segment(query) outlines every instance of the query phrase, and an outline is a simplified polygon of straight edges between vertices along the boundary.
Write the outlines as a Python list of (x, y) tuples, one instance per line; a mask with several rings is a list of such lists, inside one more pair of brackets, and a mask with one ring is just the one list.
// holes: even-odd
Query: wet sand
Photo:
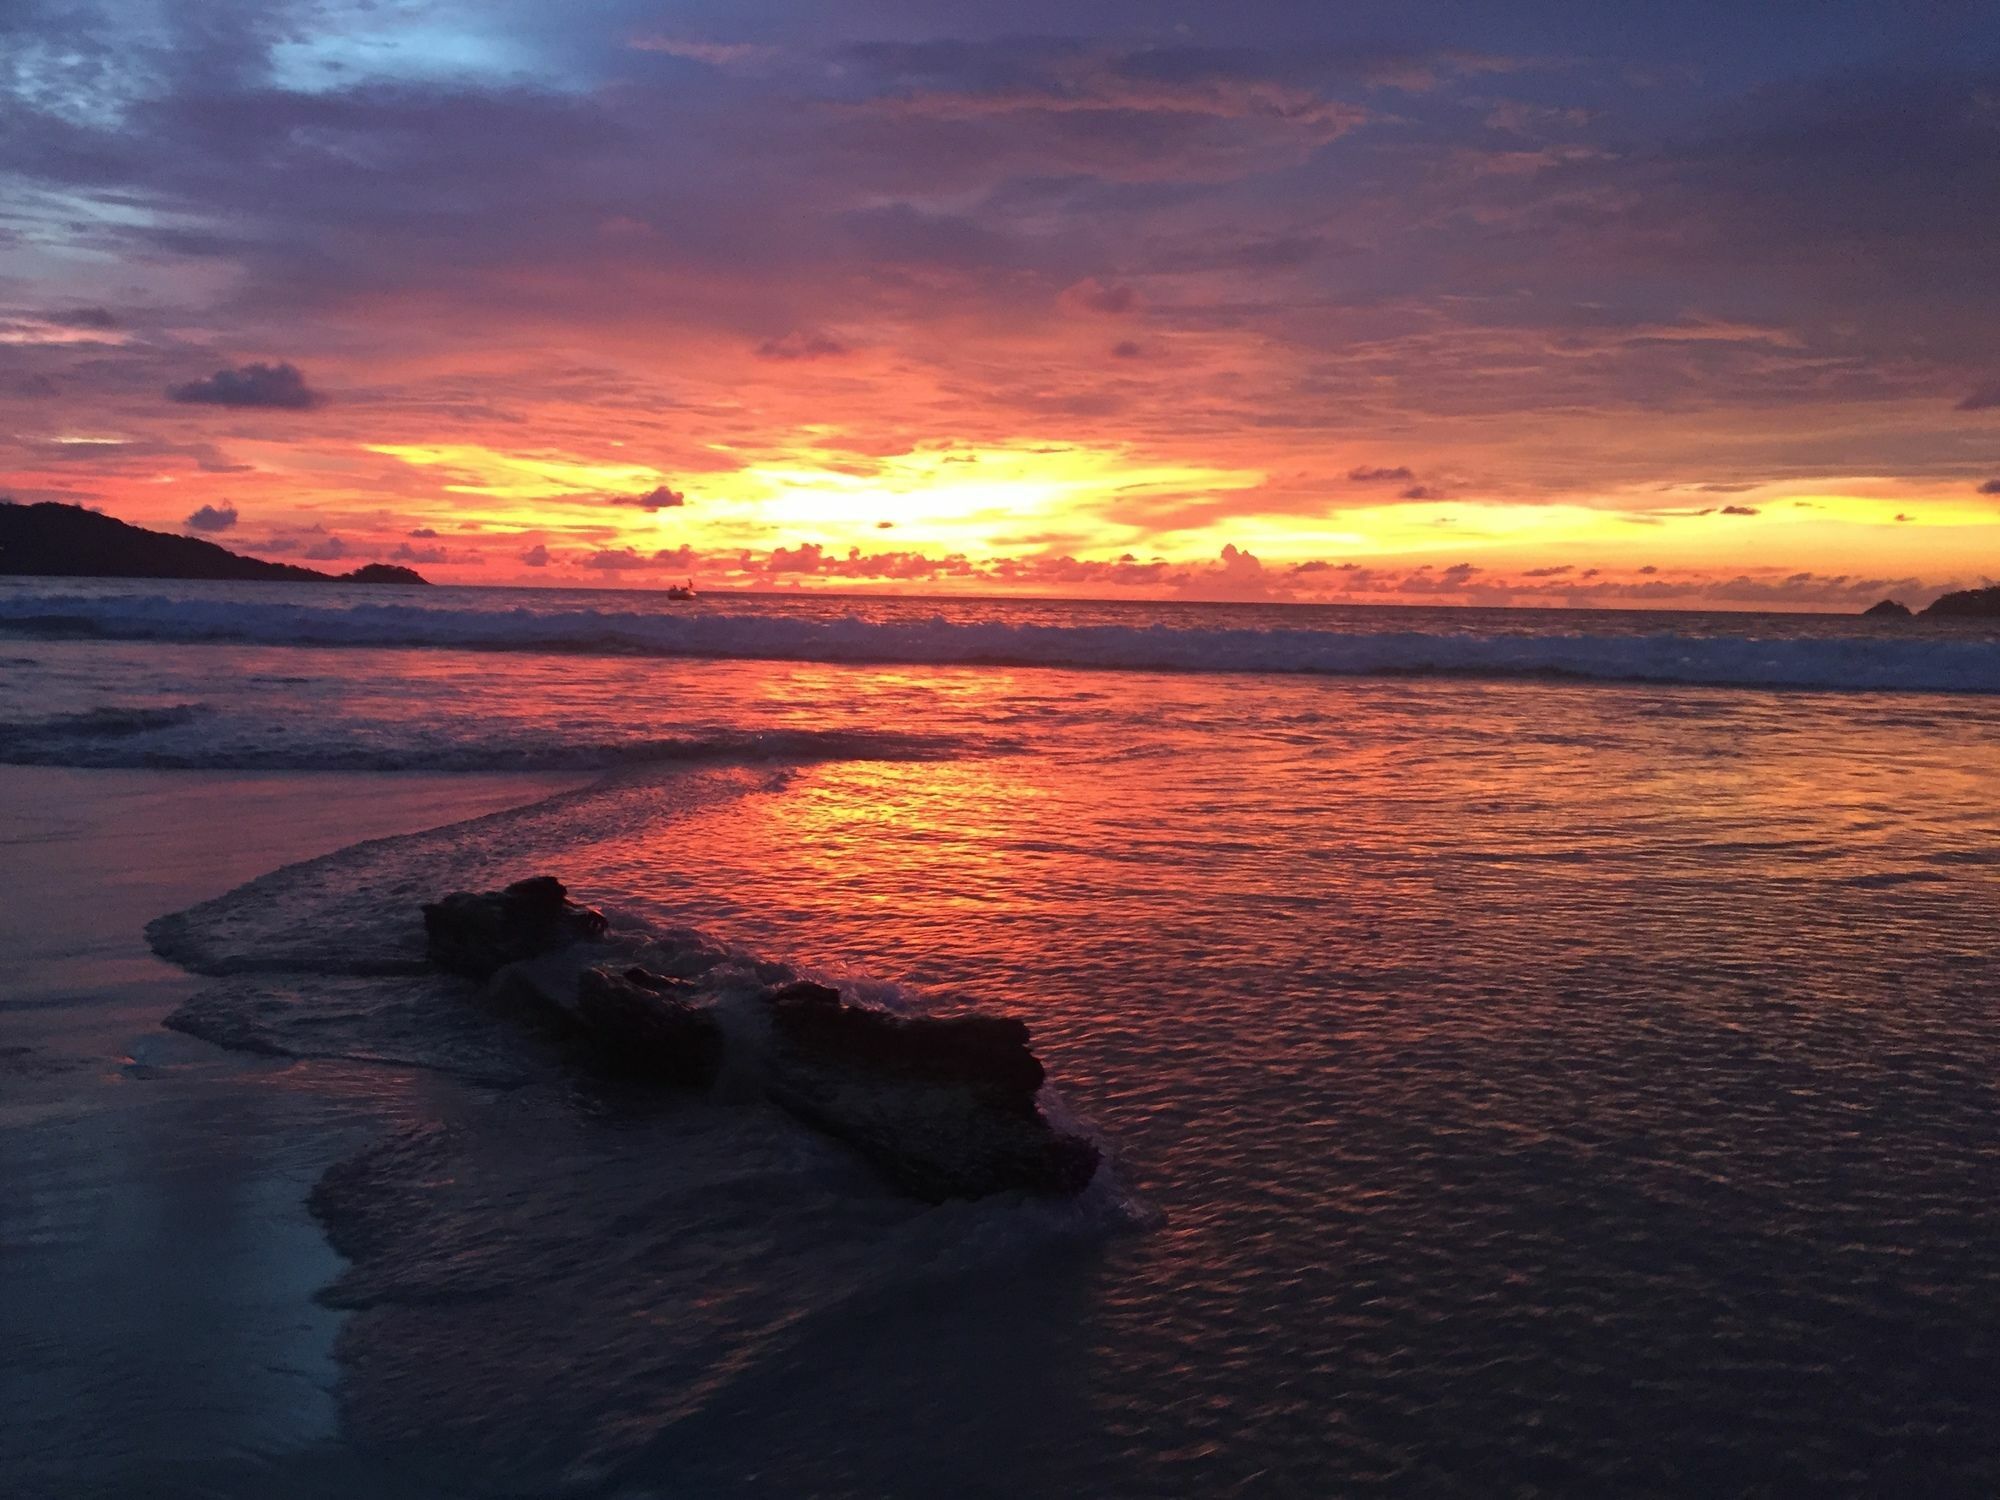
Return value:
[(331, 1344), (337, 1317), (311, 1300), (339, 1268), (302, 1201), (324, 1164), (379, 1117), (378, 1083), (334, 1072), (307, 1091), (289, 1087), (286, 1064), (242, 1058), (160, 1029), (158, 1020), (204, 982), (156, 959), (145, 946), (144, 924), (282, 865), (368, 839), (426, 828), (521, 804), (578, 782), (578, 777), (105, 771), (4, 767), (0, 776), (0, 1161), (0, 1325), (9, 1331), (0, 1366), (0, 1494), (40, 1496), (386, 1492), (334, 1440)]

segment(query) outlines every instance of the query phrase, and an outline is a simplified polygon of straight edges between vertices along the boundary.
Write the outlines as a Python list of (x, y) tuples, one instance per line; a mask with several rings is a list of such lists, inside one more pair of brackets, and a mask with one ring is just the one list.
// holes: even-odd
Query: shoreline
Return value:
[(15, 960), (0, 1012), (29, 1001), (150, 982), (198, 980), (153, 955), (144, 937), (147, 924), (277, 869), (374, 838), (416, 832), (540, 800), (596, 780), (593, 774), (178, 770), (0, 765), (0, 847), (28, 876), (0, 907), (0, 948)]

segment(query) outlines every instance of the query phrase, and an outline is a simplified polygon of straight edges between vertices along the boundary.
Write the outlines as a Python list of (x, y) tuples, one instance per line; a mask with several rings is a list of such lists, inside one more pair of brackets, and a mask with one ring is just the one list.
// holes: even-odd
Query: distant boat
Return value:
[(696, 598), (696, 591), (690, 578), (683, 586), (670, 586), (665, 592), (666, 597), (671, 600), (690, 600)]

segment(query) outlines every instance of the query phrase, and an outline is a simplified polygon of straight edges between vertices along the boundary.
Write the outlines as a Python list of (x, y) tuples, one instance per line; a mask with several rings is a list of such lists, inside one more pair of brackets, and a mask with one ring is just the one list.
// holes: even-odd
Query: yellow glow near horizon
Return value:
[(871, 535), (872, 543), (979, 551), (1028, 533), (1060, 532), (1072, 537), (1075, 545), (1124, 545), (1133, 529), (1112, 519), (1118, 495), (1227, 492), (1251, 489), (1264, 480), (1260, 472), (1141, 463), (1121, 449), (1026, 444), (1014, 446), (928, 447), (876, 460), (870, 472), (860, 474), (807, 461), (793, 465), (754, 465), (730, 476), (726, 490), (741, 488), (756, 528), (855, 537), (889, 530), (894, 537)]
[[(618, 439), (594, 451), (545, 447), (520, 450), (476, 444), (376, 444), (348, 451), (390, 457), (422, 477), (404, 500), (436, 527), (531, 538), (567, 567), (625, 548), (643, 558), (685, 547), (718, 571), (777, 550), (817, 546), (828, 556), (962, 555), (977, 565), (1003, 558), (1163, 561), (1174, 567), (1212, 567), (1228, 547), (1280, 572), (1295, 563), (1348, 561), (1382, 567), (1474, 565), (1490, 577), (1737, 571), (1810, 568), (1829, 574), (1919, 574), (1953, 543), (1943, 533), (1964, 527), (1969, 538), (1994, 526), (1996, 506), (1905, 481), (1864, 477), (1775, 482), (1738, 488), (1647, 485), (1591, 494), (1489, 495), (1445, 481), (1443, 498), (1396, 500), (1347, 482), (1344, 454), (1323, 484), (1295, 471), (1276, 481), (1262, 468), (1187, 461), (1128, 444), (1039, 441), (933, 441), (891, 454), (869, 446), (866, 433), (808, 424), (769, 444), (701, 443), (677, 449)], [(644, 497), (663, 486), (686, 495), (685, 503), (648, 508)], [(875, 576), (850, 568), (829, 576), (852, 588)], [(885, 561), (888, 587), (910, 577)]]
[[(585, 506), (598, 526), (615, 526), (624, 542), (655, 546), (664, 534), (708, 546), (772, 545), (815, 541), (828, 546), (986, 552), (1058, 534), (1069, 547), (1123, 547), (1143, 540), (1144, 526), (1115, 520), (1120, 498), (1203, 496), (1248, 491), (1265, 481), (1261, 471), (1195, 467), (1143, 461), (1121, 448), (1023, 443), (974, 447), (945, 443), (863, 460), (835, 448), (805, 446), (783, 460), (754, 461), (737, 468), (673, 476), (650, 464), (592, 462), (563, 454), (510, 452), (473, 445), (370, 445), (368, 450), (440, 472), (439, 492), (503, 502), (488, 518), (560, 531)], [(643, 515), (615, 505), (664, 484), (688, 492), (688, 504)]]

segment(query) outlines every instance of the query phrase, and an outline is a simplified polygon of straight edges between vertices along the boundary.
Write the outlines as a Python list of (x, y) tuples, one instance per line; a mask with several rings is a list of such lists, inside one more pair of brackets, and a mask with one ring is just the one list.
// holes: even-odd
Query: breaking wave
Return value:
[(288, 724), (223, 715), (205, 703), (162, 706), (117, 706), (0, 725), (0, 764), (179, 770), (396, 772), (602, 772), (647, 765), (797, 763), (834, 760), (932, 760), (961, 753), (961, 742), (949, 736), (854, 730), (724, 730), (690, 735), (583, 738), (522, 726), (455, 722), (384, 729), (327, 722)]
[(1678, 632), (1493, 634), (1468, 631), (1047, 623), (945, 617), (897, 619), (739, 612), (707, 605), (670, 614), (618, 608), (572, 610), (484, 607), (455, 597), (448, 605), (289, 603), (130, 596), (46, 595), (0, 598), (0, 635), (337, 647), (419, 647), (640, 656), (742, 658), (836, 662), (1031, 666), (1128, 670), (1380, 676), (1444, 675), (1758, 687), (2000, 693), (2000, 643), (1981, 635), (1925, 631), (1777, 637)]
[(180, 728), (195, 722), (211, 710), (203, 703), (188, 703), (171, 705), (104, 707), (0, 726), (0, 758), (5, 758), (5, 749), (16, 744), (29, 745), (36, 741), (118, 741), (149, 733)]

